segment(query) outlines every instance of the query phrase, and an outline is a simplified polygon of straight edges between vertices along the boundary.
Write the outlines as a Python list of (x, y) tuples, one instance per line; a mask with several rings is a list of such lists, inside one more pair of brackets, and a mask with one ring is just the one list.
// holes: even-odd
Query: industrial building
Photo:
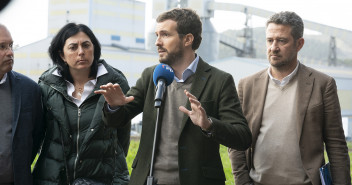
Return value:
[[(15, 61), (14, 70), (31, 77), (33, 80), (38, 81), (39, 76), (52, 65), (47, 52), (49, 46), (52, 38), (61, 27), (69, 22), (83, 23), (90, 27), (98, 38), (102, 46), (102, 59), (105, 59), (108, 63), (122, 71), (126, 76), (131, 87), (140, 76), (143, 69), (152, 65), (158, 64), (158, 56), (154, 47), (155, 34), (153, 32), (145, 34), (145, 16), (146, 6), (144, 2), (133, 0), (49, 0), (48, 17), (48, 37), (44, 39), (23, 47), (17, 48), (15, 52)], [(203, 22), (203, 40), (201, 46), (197, 52), (200, 56), (212, 65), (232, 74), (236, 83), (242, 78), (269, 66), (266, 59), (255, 59), (255, 49), (251, 43), (251, 28), (247, 25), (246, 40), (243, 42), (239, 42), (232, 38), (225, 37), (216, 32), (210, 20), (216, 10), (235, 11), (240, 11), (248, 15), (267, 16), (273, 14), (273, 12), (231, 3), (217, 3), (212, 0), (153, 0), (153, 19), (161, 12), (174, 7), (191, 7), (196, 10), (201, 17)], [(342, 112), (345, 135), (350, 138), (352, 137), (352, 68), (343, 68), (333, 65), (329, 66), (325, 65), (314, 65), (306, 64), (335, 78), (337, 83), (339, 98)], [(330, 52), (331, 63), (336, 62), (336, 53), (334, 50), (335, 45), (334, 40), (335, 36), (352, 36), (352, 32), (311, 22), (305, 20), (305, 26), (313, 30), (319, 31), (330, 36), (333, 43)], [(238, 51), (238, 56), (222, 59), (218, 59), (219, 44), (224, 44)]]

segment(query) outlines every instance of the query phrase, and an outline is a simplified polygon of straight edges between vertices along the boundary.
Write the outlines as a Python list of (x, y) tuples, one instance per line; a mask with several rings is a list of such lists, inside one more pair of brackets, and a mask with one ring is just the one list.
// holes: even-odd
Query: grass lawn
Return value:
[[(233, 177), (230, 163), (229, 158), (227, 152), (227, 148), (221, 145), (220, 152), (222, 160), (226, 178), (227, 179), (226, 184), (227, 185), (234, 185), (234, 181)], [(131, 141), (127, 158), (126, 158), (130, 174), (131, 172), (131, 166), (134, 158), (137, 152), (137, 151), (139, 145), (139, 141), (137, 140), (131, 140)]]
[[(226, 178), (226, 185), (235, 185), (232, 173), (231, 165), (229, 159), (227, 151), (227, 148), (221, 145), (220, 149), (220, 153)], [(136, 140), (132, 139), (130, 145), (128, 153), (128, 155), (126, 158), (129, 171), (131, 174), (131, 166), (134, 159), (136, 155), (138, 148), (139, 144), (139, 140)], [(348, 144), (350, 160), (351, 176), (352, 178), (352, 142), (348, 142), (347, 144)]]
[[(231, 171), (231, 167), (227, 152), (227, 148), (221, 145), (220, 152), (223, 163), (225, 173), (227, 181), (226, 180), (226, 185), (234, 185), (233, 175), (232, 175)], [(131, 141), (127, 157), (126, 158), (127, 163), (129, 172), (130, 172), (131, 175), (132, 168), (131, 167), (134, 159), (137, 153), (138, 148), (139, 144), (139, 140), (137, 140), (131, 139)], [(35, 160), (32, 165), (32, 170), (33, 168), (38, 156), (37, 156)]]
[[(221, 145), (220, 149), (220, 153), (224, 169), (226, 178), (226, 185), (235, 185), (232, 173), (231, 165), (229, 159), (227, 151), (227, 148)], [(130, 145), (128, 154), (127, 158), (126, 158), (129, 170), (130, 174), (131, 172), (131, 166), (134, 158), (137, 152), (138, 147), (139, 145), (139, 141), (137, 140), (131, 140), (131, 144)], [(351, 152), (352, 146), (352, 142), (348, 142), (349, 154), (350, 158), (351, 176), (352, 178), (352, 150)]]
[[(350, 168), (351, 178), (352, 176), (352, 142), (350, 141), (351, 142), (347, 142), (347, 145), (349, 150), (350, 164)], [(352, 177), (351, 179), (351, 184), (352, 182)]]

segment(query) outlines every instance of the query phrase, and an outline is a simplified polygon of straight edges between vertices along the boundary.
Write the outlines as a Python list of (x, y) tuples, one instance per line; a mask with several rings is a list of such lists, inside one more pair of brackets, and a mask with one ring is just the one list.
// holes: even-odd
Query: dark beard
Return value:
[(171, 53), (167, 52), (167, 54), (168, 54), (166, 58), (162, 59), (163, 58), (159, 58), (159, 62), (162, 63), (168, 64), (169, 66), (173, 66), (173, 64), (175, 64), (177, 60), (178, 59), (182, 57), (184, 53), (183, 50), (183, 49), (180, 45), (178, 48), (178, 51)]
[[(294, 55), (294, 51), (290, 52), (293, 53), (293, 54), (292, 54), (285, 59), (280, 60), (282, 61), (277, 62), (273, 61), (273, 63), (270, 58), (267, 59), (271, 62), (270, 63), (273, 67), (280, 68), (284, 68), (291, 65), (297, 58), (297, 54), (295, 54)], [(277, 52), (274, 52), (272, 53), (277, 54)]]

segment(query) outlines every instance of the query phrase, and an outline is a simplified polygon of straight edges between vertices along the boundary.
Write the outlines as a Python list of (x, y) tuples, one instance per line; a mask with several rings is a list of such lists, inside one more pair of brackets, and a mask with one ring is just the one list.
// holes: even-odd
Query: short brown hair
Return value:
[(295, 12), (285, 11), (281, 11), (283, 12), (276, 13), (273, 15), (267, 20), (266, 27), (271, 23), (285, 25), (287, 25), (291, 27), (291, 34), (295, 40), (296, 40), (303, 37), (304, 28), (304, 24), (303, 21), (300, 16), (298, 16)]
[(156, 20), (159, 23), (168, 20), (172, 20), (176, 22), (177, 22), (177, 31), (181, 38), (182, 37), (187, 34), (190, 33), (194, 36), (194, 40), (192, 44), (192, 49), (195, 50), (199, 48), (202, 38), (201, 34), (202, 32), (202, 23), (199, 16), (197, 14), (194, 10), (187, 8), (174, 8), (159, 15)]

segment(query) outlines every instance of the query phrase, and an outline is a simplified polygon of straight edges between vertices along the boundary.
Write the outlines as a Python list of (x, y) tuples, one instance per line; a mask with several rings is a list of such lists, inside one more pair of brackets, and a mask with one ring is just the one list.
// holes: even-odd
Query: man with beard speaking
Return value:
[(108, 126), (123, 127), (131, 119), (143, 111), (143, 127), (138, 152), (132, 166), (130, 185), (142, 185), (146, 183), (148, 174), (150, 170), (150, 165), (154, 165), (152, 173), (159, 185), (163, 184), (174, 185), (178, 184), (185, 185), (225, 185), (225, 177), (219, 153), (219, 144), (239, 150), (246, 150), (251, 142), (251, 133), (248, 127), (247, 122), (243, 115), (233, 79), (231, 75), (211, 66), (202, 60), (195, 52), (201, 42), (202, 24), (199, 17), (193, 10), (177, 8), (163, 13), (157, 18), (156, 33), (157, 38), (155, 43), (158, 49), (159, 61), (168, 65), (173, 69), (175, 76), (172, 75), (170, 85), (166, 87), (163, 105), (160, 118), (161, 126), (155, 153), (155, 160), (151, 161), (154, 134), (157, 112), (154, 107), (155, 87), (153, 80), (153, 72), (156, 66), (146, 68), (134, 87), (124, 96), (118, 84), (108, 84), (101, 86), (101, 90), (95, 91), (104, 95), (108, 105), (104, 110), (104, 118), (107, 124), (113, 118), (115, 124)]

